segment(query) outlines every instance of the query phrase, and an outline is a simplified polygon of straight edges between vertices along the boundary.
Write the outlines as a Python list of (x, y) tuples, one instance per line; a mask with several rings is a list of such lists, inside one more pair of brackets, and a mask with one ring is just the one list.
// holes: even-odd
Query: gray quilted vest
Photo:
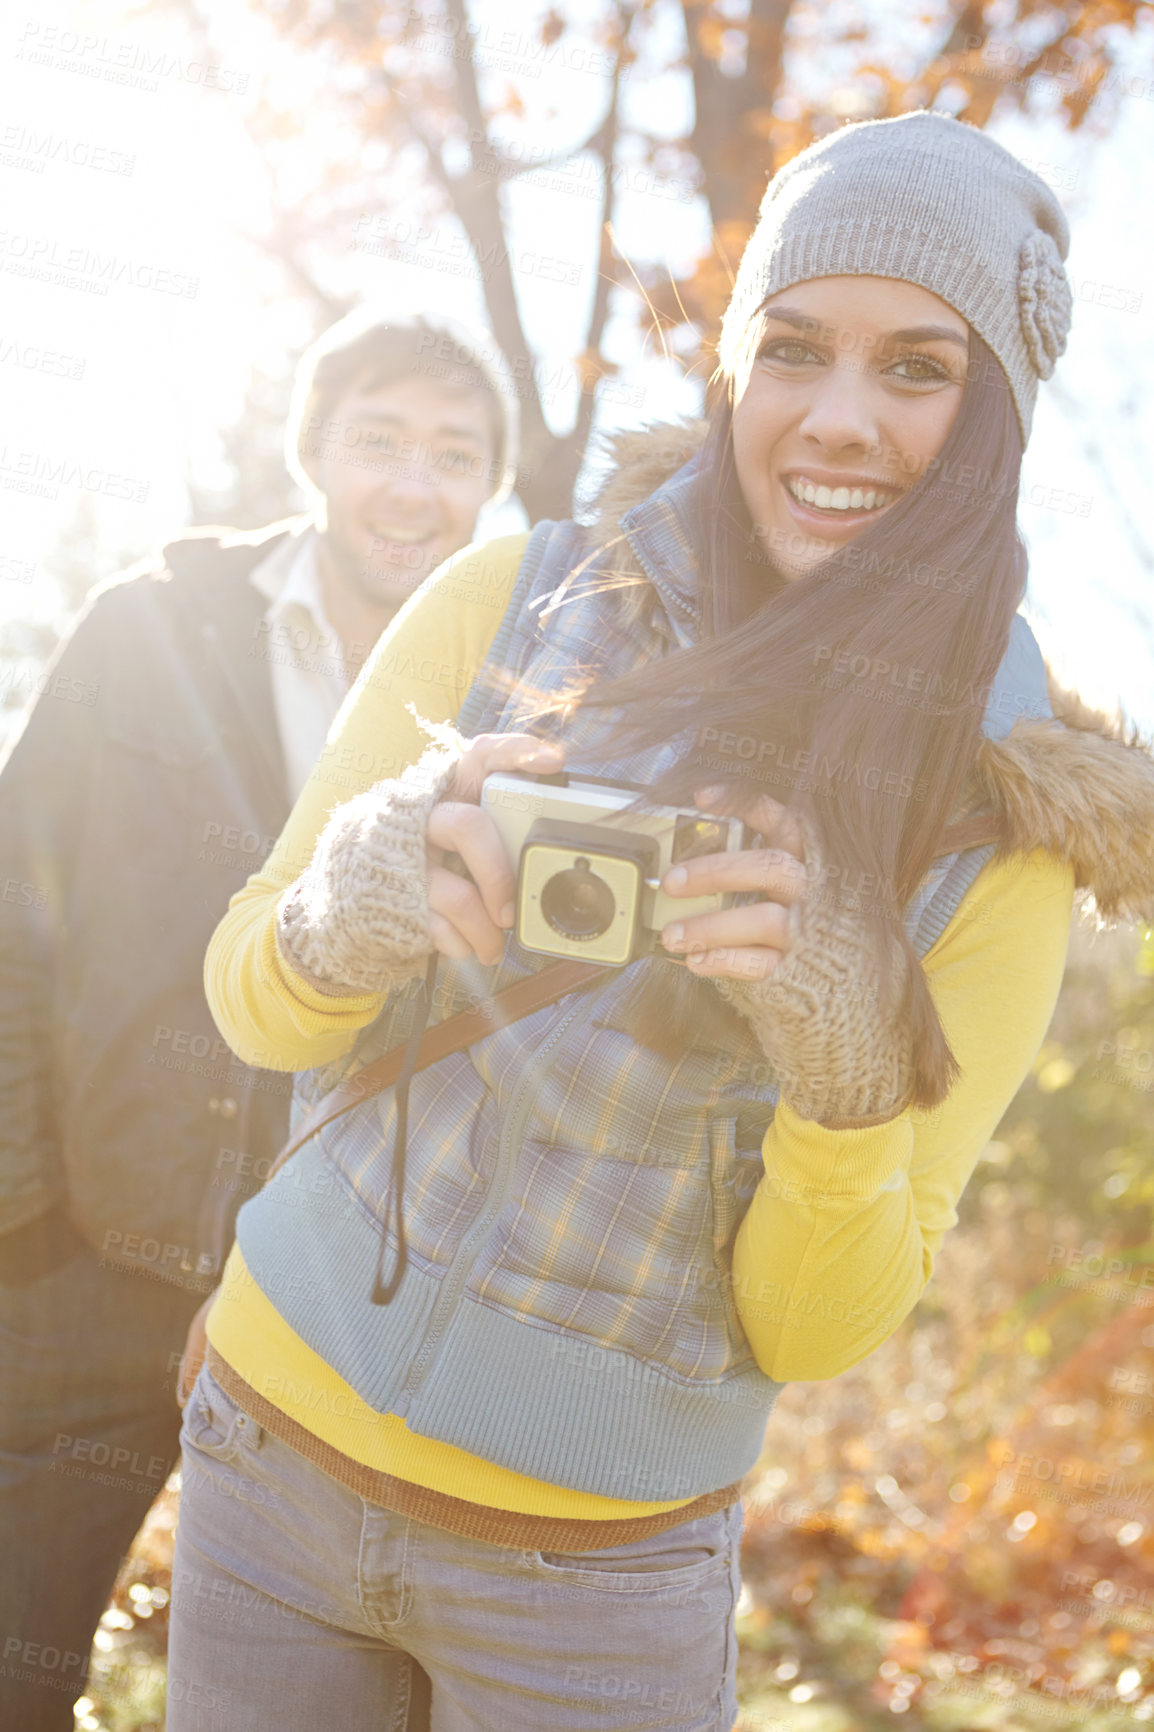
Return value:
[[(754, 1465), (779, 1385), (757, 1366), (733, 1302), (730, 1273), (733, 1239), (764, 1170), (761, 1146), (778, 1094), (753, 1037), (703, 1033), (673, 1062), (634, 1039), (628, 1010), (639, 969), (673, 964), (645, 959), (620, 971), (607, 986), (571, 995), (421, 1072), (412, 1083), (404, 1208), (410, 1267), (389, 1307), (369, 1304), (390, 1175), (395, 1103), (389, 1090), (316, 1135), (239, 1217), (238, 1236), (248, 1269), (288, 1322), (372, 1407), (404, 1418), (411, 1429), (538, 1479), (629, 1501), (686, 1499), (737, 1481)], [(567, 684), (575, 666), (607, 677), (695, 639), (691, 462), (621, 521), (633, 552), (654, 587), (648, 623), (625, 622), (620, 592), (570, 577), (588, 538), (573, 522), (539, 524), (529, 539), (512, 598), (487, 660), (457, 719), (466, 736), (521, 726), (525, 697)], [(1020, 615), (985, 711), (984, 732), (1000, 739), (1018, 715), (1049, 716), (1042, 656)], [(989, 845), (936, 861), (905, 912), (917, 953), (926, 955), (994, 849)], [(568, 766), (645, 784), (666, 767), (672, 746), (618, 758), (610, 744), (611, 721), (578, 713), (564, 728)], [(511, 941), (498, 968), (444, 964), (434, 1021), (544, 965)], [(357, 1047), (364, 1062), (402, 1039), (412, 991), (396, 994)], [(298, 1112), (334, 1079), (332, 1069), (308, 1073), (299, 1086)]]

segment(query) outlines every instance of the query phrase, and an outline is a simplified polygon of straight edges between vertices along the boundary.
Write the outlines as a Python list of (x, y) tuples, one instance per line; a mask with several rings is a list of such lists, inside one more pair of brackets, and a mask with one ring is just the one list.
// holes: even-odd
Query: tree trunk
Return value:
[(781, 84), (784, 31), (793, 0), (750, 0), (745, 65), (739, 76), (723, 74), (717, 54), (710, 51), (710, 39), (721, 23), (711, 9), (693, 5), (691, 0), (682, 0), (695, 98), (695, 121), (691, 144), (702, 166), (705, 192), (715, 227), (720, 231), (750, 230), (757, 211), (750, 203), (751, 157), (763, 165), (766, 180), (774, 168), (768, 138), (768, 119)]

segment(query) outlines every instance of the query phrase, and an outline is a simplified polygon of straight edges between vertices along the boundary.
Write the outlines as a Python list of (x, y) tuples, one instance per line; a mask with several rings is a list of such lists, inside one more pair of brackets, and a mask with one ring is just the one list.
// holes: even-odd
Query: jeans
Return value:
[(66, 1261), (19, 1286), (0, 1286), (0, 1700), (0, 1727), (21, 1732), (73, 1732), (72, 1702), (83, 1694), (93, 1634), (109, 1598), (120, 1563), (177, 1458), (180, 1416), (175, 1399), (175, 1368), (190, 1317), (202, 1300), (197, 1292), (102, 1266), (99, 1255), (85, 1245)]
[(205, 1367), (185, 1412), (181, 1504), (174, 1563), (169, 1655), (168, 1732), (250, 1732), (258, 1726), (298, 1732), (334, 1727), (353, 1732), (730, 1732), (737, 1715), (735, 1609), (739, 1589), (740, 1503), (642, 1541), (578, 1554), (543, 1553), (468, 1540), (368, 1503), (261, 1428), (224, 1393)]

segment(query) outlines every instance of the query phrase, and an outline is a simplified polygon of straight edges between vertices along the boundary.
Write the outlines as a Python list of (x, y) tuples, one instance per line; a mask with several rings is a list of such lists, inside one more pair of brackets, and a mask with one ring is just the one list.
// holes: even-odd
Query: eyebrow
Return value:
[(940, 325), (929, 324), (896, 331), (890, 334), (886, 341), (902, 343), (915, 343), (937, 341), (948, 341), (968, 350), (968, 337), (961, 334), (952, 328)]
[[(376, 425), (406, 430), (410, 425), (402, 417), (386, 412), (375, 412), (359, 415), (354, 412), (349, 419), (359, 425)], [(441, 423), (436, 427), (433, 438), (447, 437), (473, 441), (478, 444), (482, 443), (482, 438), (475, 427), (461, 424)]]
[[(968, 337), (962, 335), (952, 328), (940, 325), (928, 324), (899, 330), (886, 335), (882, 340), (887, 343), (914, 343), (936, 341), (948, 341), (968, 350)], [(766, 317), (804, 331), (813, 332), (821, 329), (824, 322), (787, 305), (761, 308)]]

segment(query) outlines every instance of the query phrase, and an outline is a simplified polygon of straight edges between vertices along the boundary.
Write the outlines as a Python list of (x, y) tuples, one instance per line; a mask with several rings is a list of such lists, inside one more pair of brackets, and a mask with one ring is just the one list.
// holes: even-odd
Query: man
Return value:
[(0, 1725), (28, 1731), (73, 1727), (72, 1701), (82, 1693), (91, 1639), (122, 1557), (178, 1454), (175, 1374), (189, 1321), (222, 1269), (238, 1207), (258, 1185), (286, 1134), (291, 1078), (243, 1067), (218, 1038), (202, 992), (203, 951), (230, 898), (271, 849), (357, 670), (401, 603), (438, 564), (472, 539), (479, 508), (510, 486), (516, 429), (507, 377), (455, 326), (423, 317), (384, 321), (354, 314), (324, 335), (300, 363), (286, 444), (289, 465), (314, 502), (310, 515), (250, 534), (200, 530), (169, 544), (155, 563), (98, 588), (53, 660), (39, 696), (0, 761), (0, 1530)]

